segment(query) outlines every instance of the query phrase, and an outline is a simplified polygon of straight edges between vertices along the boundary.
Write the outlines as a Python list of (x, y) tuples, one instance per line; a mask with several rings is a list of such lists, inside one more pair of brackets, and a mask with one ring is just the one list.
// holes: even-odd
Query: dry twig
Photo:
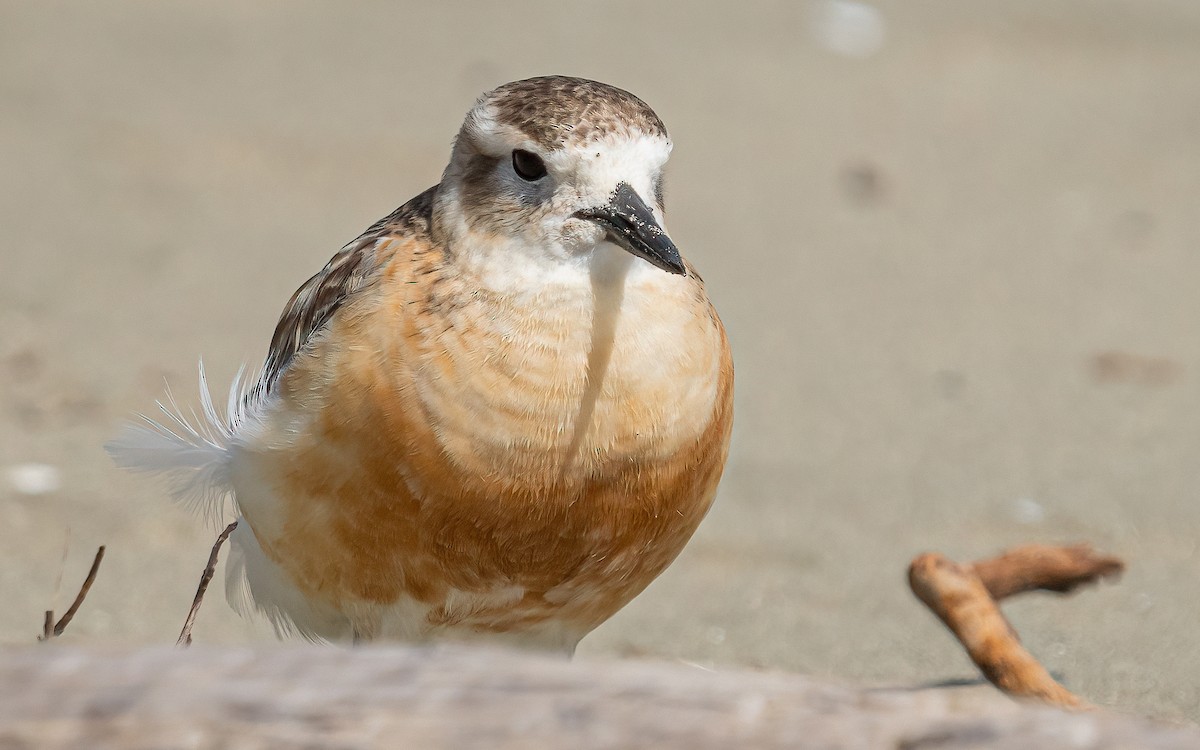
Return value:
[(214, 575), (221, 547), (238, 525), (236, 520), (227, 526), (217, 538), (213, 546), (206, 566), (201, 577), (198, 588), (177, 642), (177, 646), (186, 647), (192, 643), (191, 631), (207, 588)]
[(926, 553), (914, 559), (909, 568), (909, 581), (914, 594), (936, 614), (965, 647), (971, 659), (997, 688), (1011, 695), (1038, 699), (1061, 707), (1084, 708), (1088, 705), (1053, 679), (1041, 664), (1020, 644), (1018, 636), (999, 610), (996, 602), (1009, 596), (1037, 589), (1066, 593), (1083, 584), (1120, 573), (1124, 566), (1120, 559), (1095, 554), (1089, 546), (1057, 547), (1031, 545), (1012, 550), (998, 557), (968, 565), (960, 565), (940, 554)]
[(61, 636), (74, 617), (90, 590), (95, 580), (100, 565), (105, 553), (106, 547), (102, 544), (98, 549), (88, 573), (80, 589), (71, 605), (58, 622), (54, 623), (53, 609), (45, 611), (43, 633), (39, 636), (39, 640), (45, 641), (57, 636)]

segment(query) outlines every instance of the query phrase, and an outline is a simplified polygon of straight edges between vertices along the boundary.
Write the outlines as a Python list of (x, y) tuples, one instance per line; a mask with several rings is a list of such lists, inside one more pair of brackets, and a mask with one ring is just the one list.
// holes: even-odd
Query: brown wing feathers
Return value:
[(403, 231), (427, 227), (435, 188), (430, 188), (376, 223), (332, 258), (322, 270), (307, 281), (295, 292), (285, 307), (274, 332), (261, 376), (251, 395), (251, 399), (259, 399), (271, 393), (286, 368), (317, 332), (324, 328), (347, 299), (370, 285), (387, 258), (387, 254), (379, 252), (381, 239)]

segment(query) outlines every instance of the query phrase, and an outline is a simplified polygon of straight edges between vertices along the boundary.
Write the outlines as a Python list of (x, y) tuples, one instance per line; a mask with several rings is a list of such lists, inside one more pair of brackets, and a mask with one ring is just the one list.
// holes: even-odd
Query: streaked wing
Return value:
[(270, 394), (291, 362), (328, 323), (347, 300), (372, 285), (391, 254), (381, 251), (382, 247), (391, 244), (381, 241), (396, 233), (415, 228), (413, 224), (423, 224), (427, 229), (433, 194), (436, 188), (430, 188), (376, 223), (332, 258), (322, 270), (307, 281), (295, 292), (285, 307), (274, 332), (261, 377), (249, 396), (254, 402)]

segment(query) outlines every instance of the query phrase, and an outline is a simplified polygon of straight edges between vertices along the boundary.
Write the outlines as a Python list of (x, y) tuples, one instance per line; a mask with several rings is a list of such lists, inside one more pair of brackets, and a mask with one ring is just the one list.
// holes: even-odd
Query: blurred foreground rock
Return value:
[(801, 676), (740, 671), (711, 672), (683, 665), (646, 662), (559, 661), (540, 656), (460, 647), (431, 649), (298, 647), (88, 650), (51, 645), (7, 650), (0, 655), (0, 748), (572, 748), (899, 748), (1014, 748), (1200, 748), (1200, 729), (1169, 727), (1109, 713), (1071, 713), (1015, 703), (988, 688), (867, 689), (847, 687)]

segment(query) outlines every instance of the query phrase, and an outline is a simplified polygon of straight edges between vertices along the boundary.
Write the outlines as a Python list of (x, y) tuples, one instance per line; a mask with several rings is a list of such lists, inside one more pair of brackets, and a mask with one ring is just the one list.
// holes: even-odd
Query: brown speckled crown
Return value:
[(503, 85), (482, 96), (477, 107), (489, 107), (498, 121), (518, 129), (547, 150), (559, 149), (569, 141), (580, 143), (594, 140), (611, 133), (625, 133), (635, 129), (650, 135), (667, 137), (667, 131), (661, 120), (645, 102), (627, 91), (605, 84), (585, 79), (561, 76), (546, 76), (517, 81)]

